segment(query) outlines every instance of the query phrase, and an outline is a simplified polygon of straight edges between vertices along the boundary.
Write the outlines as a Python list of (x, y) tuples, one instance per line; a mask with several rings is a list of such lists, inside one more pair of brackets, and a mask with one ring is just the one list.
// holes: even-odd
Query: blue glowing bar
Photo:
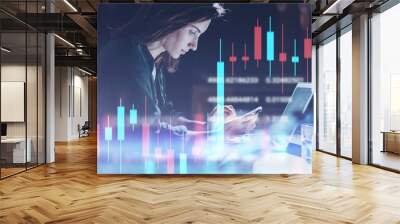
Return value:
[(107, 141), (111, 141), (112, 139), (112, 128), (110, 127), (106, 127), (105, 130), (105, 140)]
[(130, 111), (130, 124), (133, 125), (137, 124), (137, 110), (132, 107), (132, 109)]
[(299, 56), (297, 56), (296, 50), (297, 52), (296, 43), (296, 39), (294, 39), (294, 56), (292, 56), (292, 63), (299, 63)]
[(220, 125), (224, 123), (224, 109), (223, 111), (224, 103), (224, 62), (217, 62), (217, 108), (218, 108), (217, 112), (217, 116), (218, 124)]
[(184, 153), (180, 153), (180, 174), (187, 174), (187, 155)]
[(266, 35), (267, 41), (266, 48), (267, 46), (266, 52), (267, 50), (267, 60), (269, 63), (269, 75), (271, 78), (272, 74), (272, 67), (271, 63), (274, 59), (274, 33), (272, 30), (272, 25), (271, 27), (272, 19), (270, 15), (269, 20), (269, 30)]
[(294, 56), (292, 56), (292, 62), (294, 65), (294, 75), (295, 77), (297, 72), (296, 69), (296, 64), (299, 63), (299, 56), (297, 56), (296, 50), (297, 52), (296, 43), (296, 39), (294, 39)]
[(155, 169), (156, 165), (154, 160), (152, 159), (145, 159), (145, 173), (148, 174), (153, 174), (155, 173)]
[(216, 136), (217, 138), (217, 147), (216, 145), (217, 150), (223, 150), (224, 142), (224, 63), (222, 60), (222, 41), (220, 38), (220, 59), (217, 63), (217, 109), (216, 128), (219, 130)]
[(221, 106), (224, 106), (224, 62), (218, 62), (217, 65), (217, 100), (217, 104)]
[(124, 141), (125, 135), (124, 128), (125, 130), (124, 118), (125, 114), (125, 110), (124, 106), (118, 106), (117, 111), (117, 140), (122, 141)]
[(217, 63), (217, 126), (223, 125), (224, 123), (224, 109), (223, 111), (224, 105), (224, 63), (222, 60), (222, 41), (220, 38), (220, 59)]
[(274, 32), (270, 31), (268, 31), (267, 34), (267, 61), (273, 61), (274, 59)]

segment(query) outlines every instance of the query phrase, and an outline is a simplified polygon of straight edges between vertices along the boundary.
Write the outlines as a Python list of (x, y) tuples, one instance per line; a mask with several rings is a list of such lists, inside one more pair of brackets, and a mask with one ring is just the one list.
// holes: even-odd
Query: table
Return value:
[[(2, 158), (6, 160), (6, 162), (15, 163), (22, 163), (31, 162), (31, 146), (32, 142), (30, 138), (24, 139), (26, 138), (7, 138), (5, 139), (1, 139), (2, 150), (1, 154)], [(28, 143), (25, 152), (25, 148), (26, 142)], [(12, 158), (11, 156), (12, 153)]]
[(380, 133), (383, 133), (383, 148), (382, 152), (390, 152), (400, 154), (400, 131), (383, 131)]

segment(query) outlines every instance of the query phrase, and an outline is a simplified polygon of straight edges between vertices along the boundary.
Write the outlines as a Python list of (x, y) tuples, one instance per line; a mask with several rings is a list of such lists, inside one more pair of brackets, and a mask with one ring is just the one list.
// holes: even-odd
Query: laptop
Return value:
[(280, 118), (276, 123), (271, 126), (270, 133), (272, 140), (278, 151), (285, 151), (294, 134), (304, 116), (308, 106), (310, 104), (313, 94), (312, 83), (298, 83), (295, 88), (290, 99), (283, 112)]

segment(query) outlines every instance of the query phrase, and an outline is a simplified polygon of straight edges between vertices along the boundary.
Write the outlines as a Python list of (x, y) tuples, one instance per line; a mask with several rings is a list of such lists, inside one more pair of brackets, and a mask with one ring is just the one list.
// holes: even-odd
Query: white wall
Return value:
[[(78, 124), (83, 125), (85, 121), (88, 121), (88, 77), (82, 77), (79, 72), (79, 75), (75, 75), (74, 78), (74, 102), (74, 106), (73, 110), (74, 110), (72, 122), (72, 135), (76, 137), (78, 137), (78, 130), (77, 128)], [(75, 72), (77, 71), (76, 69)]]
[(69, 111), (68, 112), (69, 105), (68, 101), (69, 99), (68, 93), (70, 91), (68, 90), (70, 82), (70, 78), (67, 67), (56, 67), (55, 70), (55, 141), (68, 141), (68, 123)]
[[(42, 69), (41, 65), (37, 67), (29, 65), (25, 68), (25, 64), (12, 63), (14, 64), (3, 64), (1, 67), (1, 82), (24, 82), (26, 85), (26, 108), (24, 103), (22, 114), (26, 112), (27, 120), (23, 122), (6, 122), (7, 126), (7, 138), (24, 138), (25, 134), (29, 140), (31, 149), (32, 161), (36, 163), (36, 158), (39, 158), (39, 163), (44, 163), (44, 152), (45, 148), (44, 135), (45, 134), (44, 127), (45, 123), (44, 118), (44, 86)], [(11, 110), (10, 108), (2, 107), (1, 110)], [(37, 152), (40, 155), (37, 157)], [(7, 97), (3, 95), (2, 98)]]
[[(2, 65), (1, 68), (1, 81), (16, 81), (25, 82), (25, 64), (23, 65), (14, 64), (10, 64), (8, 65)], [(25, 123), (23, 122), (18, 122), (14, 123), (7, 123), (7, 137), (25, 137)], [(8, 108), (1, 108), (1, 110), (5, 110)]]
[(56, 126), (55, 141), (67, 141), (79, 138), (78, 128), (78, 124), (83, 125), (88, 119), (88, 77), (75, 68), (69, 67), (56, 67), (56, 75), (55, 108), (55, 120)]
[[(36, 123), (37, 117), (36, 113), (32, 113), (32, 111), (36, 111), (37, 104), (36, 93), (36, 80), (33, 80), (31, 76), (33, 73), (36, 77), (36, 67), (27, 65), (27, 69), (28, 79), (28, 83), (31, 88), (27, 88), (27, 105), (29, 108), (27, 115), (28, 125), (28, 137), (30, 137), (29, 134), (35, 132), (36, 137)], [(16, 81), (21, 82), (26, 82), (25, 78), (26, 75), (25, 64), (22, 65), (18, 64), (6, 64), (1, 66), (1, 81), (8, 82), (12, 82)], [(7, 137), (25, 137), (25, 122), (7, 122)], [(7, 108), (1, 108), (1, 110), (7, 110)]]
[[(23, 65), (14, 64), (10, 64), (8, 65), (2, 65), (1, 68), (1, 81), (20, 81), (25, 82), (25, 64)], [(32, 67), (28, 67), (28, 69), (32, 69)]]

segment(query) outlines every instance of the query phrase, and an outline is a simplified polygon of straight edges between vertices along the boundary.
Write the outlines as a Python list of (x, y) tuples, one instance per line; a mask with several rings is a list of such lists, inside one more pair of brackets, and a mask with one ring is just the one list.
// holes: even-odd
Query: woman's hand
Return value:
[(174, 135), (181, 136), (186, 135), (188, 131), (187, 127), (184, 125), (172, 125), (169, 123), (163, 122), (159, 122), (159, 123), (157, 127), (156, 133), (160, 133), (161, 129), (166, 129), (171, 131)]
[[(236, 116), (236, 111), (232, 105), (225, 105), (224, 108), (224, 118), (225, 122), (235, 118)], [(217, 106), (213, 108), (213, 109), (209, 114), (208, 118), (208, 122), (215, 123), (217, 119)]]
[(178, 136), (181, 136), (186, 135), (186, 134), (188, 131), (187, 127), (183, 125), (179, 125), (177, 126), (171, 126), (170, 128), (173, 133)]
[(252, 130), (256, 127), (256, 122), (258, 118), (258, 114), (254, 113), (255, 114), (250, 114), (243, 116), (239, 116), (225, 122), (224, 127), (225, 133), (227, 136), (231, 136), (240, 135), (247, 133)]
[[(256, 122), (258, 118), (258, 113), (252, 113), (241, 116), (237, 116), (236, 111), (232, 105), (227, 105), (225, 106), (224, 107), (224, 131), (226, 135), (231, 136), (239, 135), (247, 133), (252, 130), (256, 127)], [(217, 120), (217, 107), (215, 107), (210, 113), (208, 118), (208, 122), (210, 122), (210, 127), (213, 127), (213, 122), (214, 124)]]

